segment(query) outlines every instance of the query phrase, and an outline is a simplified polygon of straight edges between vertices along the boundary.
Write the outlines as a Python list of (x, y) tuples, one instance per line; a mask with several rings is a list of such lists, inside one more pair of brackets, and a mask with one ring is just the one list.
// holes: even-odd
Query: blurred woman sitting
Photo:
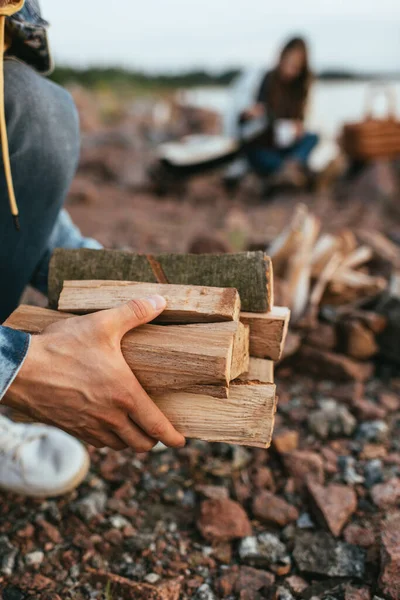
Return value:
[(264, 77), (256, 99), (256, 104), (242, 114), (242, 122), (266, 116), (268, 121), (268, 128), (265, 134), (259, 137), (249, 148), (247, 154), (251, 166), (259, 175), (270, 177), (272, 185), (291, 185), (297, 187), (304, 187), (308, 181), (308, 161), (311, 153), (318, 142), (318, 135), (305, 131), (304, 122), (310, 90), (313, 77), (309, 65), (307, 43), (301, 38), (293, 38), (283, 47), (277, 66)]

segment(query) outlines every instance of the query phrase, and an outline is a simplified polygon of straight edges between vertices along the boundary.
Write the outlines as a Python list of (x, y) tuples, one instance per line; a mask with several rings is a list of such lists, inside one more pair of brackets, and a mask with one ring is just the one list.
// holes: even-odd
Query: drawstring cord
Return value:
[(4, 169), (8, 191), (10, 208), (14, 223), (15, 228), (18, 232), (20, 228), (18, 206), (16, 200), (12, 175), (9, 150), (5, 113), (4, 92), (4, 62), (5, 40), (5, 24), (6, 18), (4, 15), (0, 15), (0, 50), (1, 54), (0, 59), (0, 134)]
[(5, 113), (4, 90), (4, 55), (6, 47), (5, 40), (5, 31), (6, 17), (20, 11), (24, 7), (25, 0), (0, 0), (0, 136), (4, 169), (8, 192), (10, 208), (16, 230), (20, 231), (19, 215), (18, 206), (16, 200), (12, 175)]

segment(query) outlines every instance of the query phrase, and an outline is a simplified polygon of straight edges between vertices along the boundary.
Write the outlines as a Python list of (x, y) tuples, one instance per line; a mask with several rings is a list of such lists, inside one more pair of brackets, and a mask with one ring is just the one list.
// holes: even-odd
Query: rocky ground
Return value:
[(1, 497), (0, 553), (1, 583), (4, 600), (31, 599), (103, 599), (212, 600), (220, 598), (247, 600), (305, 598), (338, 598), (367, 600), (375, 595), (395, 599), (400, 598), (400, 399), (400, 380), (371, 380), (366, 386), (305, 379), (286, 367), (278, 379), (280, 400), (273, 448), (269, 452), (191, 441), (184, 450), (135, 455), (130, 452), (93, 451), (91, 474), (79, 490), (60, 500), (34, 501), (7, 495)]
[[(79, 489), (63, 499), (42, 501), (2, 494), (0, 498), (0, 589), (3, 600), (84, 600), (202, 600), (323, 599), (368, 600), (377, 597), (400, 600), (400, 380), (383, 367), (367, 384), (306, 379), (287, 362), (278, 369), (277, 382), (280, 399), (273, 447), (267, 451), (190, 441), (185, 449), (136, 455), (130, 452), (91, 451), (92, 465), (89, 477)], [(148, 139), (148, 125), (126, 111), (119, 114), (113, 105), (113, 121), (104, 125), (82, 91), (76, 94), (84, 125), (84, 144), (80, 171), (70, 195), (68, 208), (85, 233), (114, 248), (127, 246), (142, 251), (186, 251), (197, 238), (207, 235), (233, 249), (265, 245), (283, 228), (299, 198), (286, 195), (267, 203), (261, 203), (256, 182), (250, 180), (234, 198), (223, 192), (218, 176), (198, 179), (176, 195), (157, 198), (147, 190), (146, 167), (151, 161), (152, 141)], [(395, 241), (399, 238), (400, 227), (385, 166), (377, 165), (371, 169), (339, 199), (327, 192), (303, 197), (329, 230), (359, 224), (383, 230)]]

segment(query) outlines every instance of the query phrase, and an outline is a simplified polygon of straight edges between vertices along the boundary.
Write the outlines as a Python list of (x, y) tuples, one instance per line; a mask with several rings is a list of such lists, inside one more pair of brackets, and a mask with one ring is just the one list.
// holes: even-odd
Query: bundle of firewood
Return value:
[[(392, 346), (388, 332), (388, 325), (394, 326), (393, 317), (395, 305), (397, 321), (400, 314), (399, 301), (394, 302), (391, 281), (396, 281), (395, 275), (400, 267), (400, 249), (381, 233), (371, 230), (344, 230), (337, 233), (320, 233), (320, 221), (301, 203), (297, 208), (290, 224), (270, 246), (269, 253), (272, 259), (281, 301), (291, 308), (295, 335), (288, 339), (287, 353), (298, 354), (306, 371), (312, 371), (322, 377), (334, 377), (338, 379), (365, 379), (372, 373), (372, 365), (368, 361), (379, 354), (386, 354)], [(392, 321), (386, 308), (392, 306)], [(391, 359), (397, 353), (392, 351)], [(386, 297), (390, 298), (389, 305)]]
[(7, 326), (34, 334), (40, 333), (49, 325), (59, 320), (115, 307), (127, 301), (159, 294), (165, 297), (168, 306), (155, 322), (132, 330), (122, 339), (122, 351), (127, 363), (150, 396), (171, 421), (186, 437), (268, 448), (271, 441), (276, 407), (276, 393), (273, 374), (273, 362), (281, 358), (290, 317), (289, 309), (273, 307), (273, 277), (270, 259), (263, 252), (226, 255), (161, 255), (157, 257), (110, 251), (73, 251), (57, 250), (52, 260), (49, 281), (49, 299), (54, 310), (21, 305), (6, 322)]

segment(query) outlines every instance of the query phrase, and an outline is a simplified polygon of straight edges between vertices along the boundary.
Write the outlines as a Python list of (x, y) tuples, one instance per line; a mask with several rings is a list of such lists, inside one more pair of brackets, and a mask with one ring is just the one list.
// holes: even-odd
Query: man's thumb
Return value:
[(121, 337), (125, 335), (130, 330), (141, 325), (149, 322), (155, 319), (166, 307), (166, 301), (162, 296), (156, 295), (144, 299), (132, 300), (116, 308), (105, 311), (107, 320), (112, 324), (113, 332), (118, 332)]

